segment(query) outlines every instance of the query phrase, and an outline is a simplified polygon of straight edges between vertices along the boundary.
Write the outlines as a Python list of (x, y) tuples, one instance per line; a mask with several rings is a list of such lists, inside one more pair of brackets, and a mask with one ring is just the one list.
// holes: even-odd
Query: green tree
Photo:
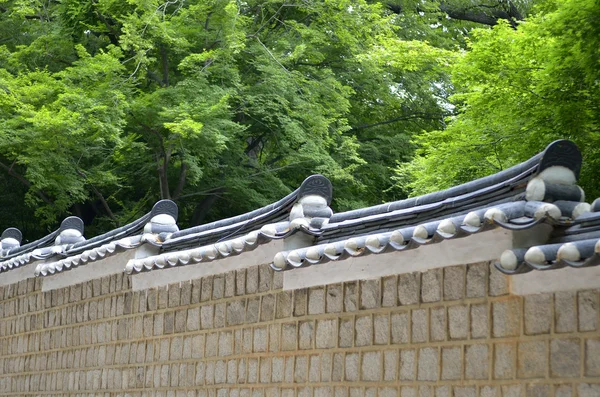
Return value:
[(454, 115), (448, 118), (448, 128), (422, 133), (415, 140), (419, 147), (416, 158), (398, 167), (397, 183), (404, 186), (408, 183), (413, 195), (441, 189), (499, 171), (526, 159), (540, 151), (553, 140), (565, 138), (575, 141), (581, 149), (584, 157), (581, 183), (591, 199), (600, 195), (600, 187), (595, 176), (600, 166), (599, 154), (600, 54), (600, 28), (597, 21), (600, 16), (600, 6), (596, 0), (576, 1), (545, 2), (535, 15), (528, 18), (515, 29), (507, 22), (501, 22), (492, 29), (481, 29), (473, 33), (469, 48), (453, 67), (452, 78), (455, 90), (452, 100), (456, 107)]

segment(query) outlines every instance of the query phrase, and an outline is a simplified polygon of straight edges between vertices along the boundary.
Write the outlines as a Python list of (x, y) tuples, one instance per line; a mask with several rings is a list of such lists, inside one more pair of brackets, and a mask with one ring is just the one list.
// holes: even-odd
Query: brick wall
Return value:
[(600, 340), (598, 308), (599, 290), (556, 293), (521, 297), (508, 294), (510, 280), (483, 263), (293, 291), (282, 291), (282, 275), (262, 266), (150, 290), (132, 292), (130, 276), (120, 274), (49, 292), (41, 292), (42, 279), (30, 279), (0, 289), (0, 395), (147, 396), (294, 396), (511, 397), (600, 397)]

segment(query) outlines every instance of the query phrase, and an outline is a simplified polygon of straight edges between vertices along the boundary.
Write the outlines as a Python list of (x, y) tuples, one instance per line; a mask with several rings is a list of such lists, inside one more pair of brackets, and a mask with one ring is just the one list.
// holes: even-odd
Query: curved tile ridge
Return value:
[[(546, 172), (543, 179), (553, 183), (561, 181), (556, 172), (545, 171), (550, 168), (557, 168), (566, 170), (564, 178), (578, 179), (581, 164), (581, 154), (575, 143), (565, 140), (558, 140), (547, 146), (545, 150), (528, 160), (498, 173), (444, 190), (413, 198), (361, 209), (334, 214), (329, 221), (333, 223), (399, 210), (437, 203), (460, 196), (470, 195), (472, 200), (480, 200), (483, 195), (487, 196), (493, 191), (498, 190), (509, 185), (514, 195), (524, 191), (527, 182), (536, 176)], [(566, 196), (563, 200), (570, 200)], [(484, 205), (490, 201), (481, 203)]]
[(242, 236), (208, 245), (198, 247), (190, 249), (165, 253), (140, 259), (131, 259), (127, 264), (125, 268), (126, 273), (131, 274), (169, 267), (179, 266), (204, 262), (209, 262), (214, 260), (236, 255), (256, 249), (260, 245), (267, 243), (273, 240), (283, 239), (299, 232), (305, 233), (313, 236), (319, 233), (315, 229), (311, 229), (308, 223), (304, 221), (294, 220), (296, 221), (287, 221), (264, 225), (261, 229), (250, 232)]
[(600, 265), (600, 231), (595, 238), (588, 239), (570, 242), (534, 246), (529, 248), (525, 248), (506, 250), (501, 256), (500, 261), (494, 265), (500, 271), (506, 274), (516, 274), (525, 273), (534, 270), (548, 270), (566, 267), (581, 268)]
[(274, 203), (247, 213), (237, 216), (186, 229), (173, 233), (161, 248), (165, 251), (172, 251), (212, 244), (257, 230), (266, 225), (289, 219), (302, 218), (309, 219), (311, 228), (318, 228), (325, 224), (333, 213), (329, 207), (332, 197), (332, 184), (326, 177), (316, 174), (305, 179), (299, 188), (282, 199)]
[(511, 230), (520, 230), (527, 229), (544, 222), (552, 224), (558, 223), (565, 218), (560, 208), (556, 205), (542, 202), (534, 202), (521, 201), (499, 205), (471, 212), (467, 214), (429, 222), (414, 226), (406, 227), (390, 232), (365, 235), (335, 242), (322, 244), (289, 251), (278, 252), (270, 266), (276, 271), (339, 260), (357, 256), (415, 249), (424, 245), (435, 244), (445, 240), (465, 237), (495, 228), (500, 227)]

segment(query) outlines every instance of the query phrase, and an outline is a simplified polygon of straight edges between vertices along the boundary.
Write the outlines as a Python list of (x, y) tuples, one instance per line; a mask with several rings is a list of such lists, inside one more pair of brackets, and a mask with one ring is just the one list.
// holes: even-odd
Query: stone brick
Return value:
[(278, 319), (287, 318), (291, 316), (292, 312), (292, 291), (283, 291), (276, 294), (276, 310), (275, 317)]
[(519, 302), (516, 298), (508, 301), (496, 302), (492, 303), (492, 325), (493, 323), (492, 331), (494, 337), (502, 337), (515, 336), (519, 335), (520, 321), (520, 314), (521, 310)]
[(469, 311), (468, 306), (452, 306), (448, 308), (449, 335), (450, 339), (467, 339), (469, 332)]
[(557, 385), (556, 389), (555, 390), (555, 397), (572, 397), (573, 395), (573, 389), (571, 385)]
[(437, 348), (427, 347), (419, 349), (418, 364), (418, 372), (417, 379), (420, 381), (437, 381), (439, 373), (439, 352)]
[(507, 386), (502, 386), (502, 397), (523, 397), (524, 395), (523, 386), (521, 385), (505, 385)]
[(435, 397), (451, 397), (451, 387), (446, 385), (442, 386), (440, 386), (436, 387), (435, 393)]
[(215, 300), (221, 299), (224, 297), (225, 283), (224, 274), (214, 275), (213, 280), (212, 299)]
[(202, 279), (202, 282), (200, 300), (201, 302), (205, 302), (210, 300), (212, 296), (212, 280), (213, 280), (212, 276), (207, 276)]
[(228, 356), (233, 354), (233, 334), (230, 330), (226, 332), (221, 332), (219, 335), (219, 341), (218, 356)]
[(399, 275), (398, 280), (398, 298), (401, 305), (411, 305), (419, 303), (420, 279), (420, 273), (416, 272), (415, 273), (405, 274)]
[(236, 296), (246, 295), (246, 269), (239, 269), (241, 270), (236, 270), (236, 292), (235, 290)]
[(442, 287), (442, 269), (432, 269), (422, 274), (421, 279), (421, 301), (425, 303), (435, 302), (440, 301), (441, 297)]
[(384, 277), (382, 283), (382, 307), (395, 307), (397, 304), (397, 277), (395, 276)]
[(447, 267), (443, 269), (444, 273), (444, 286), (443, 290), (444, 296), (444, 300), (456, 300), (463, 299), (465, 295), (466, 271), (466, 266), (453, 266), (451, 267)]
[(430, 309), (430, 341), (442, 341), (446, 340), (447, 329), (446, 320), (446, 311), (444, 307), (434, 308)]
[(342, 284), (334, 284), (326, 286), (326, 313), (340, 313), (343, 309), (343, 288)]
[(355, 327), (355, 343), (357, 347), (371, 345), (373, 342), (373, 322), (371, 316), (362, 316), (356, 318)]
[(235, 296), (236, 279), (236, 275), (235, 271), (230, 271), (224, 274), (225, 281), (225, 287), (224, 296), (227, 297), (231, 297)]
[(387, 345), (390, 340), (390, 328), (389, 317), (386, 313), (382, 315), (374, 315), (374, 343), (377, 345)]
[(460, 380), (462, 376), (462, 349), (459, 347), (443, 347), (442, 350), (442, 367), (441, 380)]
[(579, 385), (578, 383), (577, 393), (578, 397), (595, 397), (600, 396), (600, 384), (594, 384), (580, 383)]
[(258, 352), (266, 352), (267, 350), (268, 338), (268, 334), (267, 327), (256, 327), (253, 331), (253, 352), (257, 353)]
[(214, 306), (212, 305), (205, 305), (200, 308), (200, 320), (201, 328), (204, 329), (209, 329), (213, 328), (213, 324)]
[(272, 277), (272, 290), (281, 290), (283, 287), (284, 276), (283, 272), (273, 272)]
[(360, 280), (360, 309), (372, 309), (380, 307), (381, 298), (380, 295), (380, 279), (376, 279), (372, 280)]
[(600, 377), (600, 339), (588, 339), (585, 344), (585, 376), (592, 377)]
[(409, 312), (402, 312), (400, 313), (395, 313), (391, 314), (391, 338), (393, 344), (401, 344), (408, 343), (409, 339)]
[(417, 361), (416, 356), (416, 351), (412, 349), (408, 350), (400, 350), (400, 364), (399, 379), (402, 381), (412, 381), (416, 379), (416, 365)]
[(175, 332), (178, 333), (185, 332), (187, 325), (187, 309), (180, 309), (175, 312)]
[(489, 368), (488, 363), (488, 345), (484, 344), (476, 344), (465, 347), (465, 379), (488, 379)]
[(264, 322), (273, 320), (275, 315), (275, 295), (269, 294), (262, 296), (261, 300), (260, 321)]
[(324, 287), (316, 287), (309, 290), (308, 303), (308, 314), (321, 314), (325, 312), (325, 291)]
[(420, 385), (418, 389), (418, 397), (434, 397), (434, 387), (430, 385)]
[(554, 297), (555, 319), (555, 331), (558, 333), (574, 332), (577, 328), (577, 313), (576, 296), (575, 292), (567, 291), (565, 292), (557, 292)]
[(426, 342), (428, 338), (427, 309), (412, 310), (412, 343)]
[(563, 378), (568, 377), (578, 377), (580, 373), (580, 343), (578, 339), (553, 339), (550, 344), (550, 364), (551, 376)]
[(525, 333), (528, 335), (543, 334), (549, 333), (550, 331), (552, 320), (552, 294), (538, 294), (534, 295), (525, 296), (524, 301), (524, 313)]
[(331, 381), (333, 358), (333, 354), (329, 353), (325, 353), (321, 354), (321, 360), (320, 376), (321, 382), (329, 382)]
[(197, 306), (196, 308), (192, 308), (188, 309), (187, 318), (187, 323), (186, 327), (188, 331), (195, 331), (199, 329), (200, 327), (200, 310)]
[(382, 359), (381, 352), (367, 352), (363, 353), (362, 360), (361, 377), (363, 381), (380, 381), (382, 374)]
[(354, 326), (354, 322), (352, 318), (347, 318), (345, 319), (340, 319), (339, 324), (339, 334), (338, 341), (339, 347), (352, 347), (353, 345), (354, 336), (353, 332)]
[(314, 321), (304, 321), (299, 323), (299, 349), (312, 349), (314, 344)]
[(258, 292), (259, 278), (259, 273), (258, 266), (254, 266), (246, 269), (246, 294), (253, 294)]
[(578, 293), (578, 303), (579, 325), (579, 331), (583, 332), (596, 330), (598, 321), (598, 295), (596, 291), (586, 291)]
[(334, 382), (339, 382), (343, 380), (344, 376), (344, 365), (345, 359), (343, 353), (335, 353), (333, 356), (332, 371), (331, 380)]
[(218, 353), (218, 334), (217, 332), (213, 332), (206, 335), (206, 342), (205, 353), (206, 357), (213, 357), (217, 355)]
[(254, 323), (258, 322), (259, 318), (260, 306), (260, 297), (252, 297), (247, 300), (246, 305), (247, 305), (246, 310), (246, 314), (245, 323)]
[(246, 308), (245, 304), (245, 300), (240, 299), (227, 303), (227, 319), (228, 325), (236, 325), (243, 324), (245, 319), (245, 312)]
[(174, 332), (175, 314), (175, 313), (171, 311), (169, 312), (165, 312), (164, 315), (164, 334), (171, 334)]
[(293, 294), (294, 298), (294, 305), (293, 312), (294, 316), (302, 316), (306, 315), (307, 311), (308, 292), (307, 289), (296, 289)]
[(281, 325), (278, 323), (274, 323), (276, 324), (270, 324), (269, 327), (269, 352), (279, 352), (280, 350), (280, 345), (281, 341), (280, 336)]
[(360, 373), (359, 362), (359, 353), (347, 353), (345, 357), (345, 381), (358, 381), (360, 376), (359, 371)]
[(261, 357), (259, 363), (259, 375), (260, 383), (270, 383), (271, 379), (271, 358), (267, 357)]
[(268, 264), (265, 264), (258, 266), (259, 279), (258, 292), (265, 292), (270, 290), (272, 286), (272, 275), (273, 271)]
[(495, 386), (482, 386), (480, 390), (480, 397), (499, 397), (499, 393), (500, 391), (499, 387)]
[(514, 344), (495, 344), (494, 347), (494, 379), (512, 379), (514, 376), (514, 372), (516, 357), (516, 349)]
[(344, 284), (344, 311), (348, 312), (352, 312), (358, 310), (358, 286), (356, 282), (349, 282)]
[(383, 354), (384, 354), (384, 364), (383, 366), (384, 370), (383, 381), (393, 381), (397, 380), (398, 371), (399, 353), (397, 350), (385, 350)]
[(456, 397), (476, 397), (476, 387), (474, 386), (455, 386), (453, 389), (453, 396)]
[(509, 293), (508, 286), (508, 278), (509, 277), (497, 270), (493, 263), (489, 263), (489, 296), (498, 296), (505, 295)]
[(417, 397), (417, 390), (415, 387), (403, 386), (400, 390), (401, 393), (400, 394), (401, 397)]
[[(259, 372), (259, 362), (258, 358), (249, 358), (247, 362), (247, 382), (250, 383), (258, 383), (259, 379), (258, 380)], [(305, 357), (296, 357), (296, 360), (304, 358), (305, 360)], [(305, 380), (304, 378), (303, 381)]]
[(478, 305), (471, 305), (471, 314), (470, 318), (471, 324), (471, 337), (474, 339), (483, 338), (487, 338), (489, 334), (489, 323), (488, 308), (487, 304), (482, 304)]
[(486, 296), (487, 276), (487, 263), (478, 263), (472, 264), (467, 266), (466, 283), (466, 294), (467, 298), (475, 298), (482, 297)]
[(295, 351), (297, 347), (297, 327), (296, 323), (286, 323), (282, 325), (281, 348), (284, 351)]
[(521, 342), (518, 346), (518, 378), (540, 378), (545, 377), (548, 365), (547, 348), (546, 342), (542, 341), (532, 341), (528, 342)]
[(551, 397), (551, 389), (550, 385), (544, 384), (531, 384), (527, 386), (527, 397)]
[(336, 324), (337, 321), (334, 319), (328, 319), (326, 320), (317, 320), (316, 329), (316, 349), (322, 349), (335, 348), (336, 346), (337, 333)]

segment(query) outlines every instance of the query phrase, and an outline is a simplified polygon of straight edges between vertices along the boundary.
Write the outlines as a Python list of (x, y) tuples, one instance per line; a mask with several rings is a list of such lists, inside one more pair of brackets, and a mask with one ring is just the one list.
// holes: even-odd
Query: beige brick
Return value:
[(462, 376), (462, 349), (459, 347), (443, 347), (442, 350), (442, 369), (441, 380), (460, 380)]
[(384, 370), (383, 381), (393, 381), (397, 380), (398, 373), (399, 351), (395, 350), (385, 350), (383, 354), (384, 356), (384, 364), (383, 366)]
[(515, 336), (519, 335), (520, 321), (520, 316), (521, 310), (519, 300), (515, 299), (506, 301), (496, 302), (492, 303), (492, 309), (493, 337), (502, 337)]
[(354, 335), (353, 331), (354, 327), (354, 322), (352, 318), (346, 318), (344, 319), (340, 319), (339, 324), (339, 337), (338, 339), (339, 347), (352, 347), (353, 345)]
[(325, 291), (324, 287), (316, 287), (309, 290), (308, 301), (308, 314), (320, 314), (325, 312)]
[(595, 384), (579, 383), (577, 389), (578, 394), (577, 392), (578, 397), (595, 397), (600, 396), (600, 384)]
[(246, 295), (246, 269), (239, 269), (241, 270), (236, 270), (236, 296)]
[(343, 380), (344, 376), (344, 368), (345, 358), (343, 353), (335, 353), (333, 356), (332, 371), (331, 380), (334, 382), (339, 382)]
[(274, 324), (270, 324), (269, 327), (269, 352), (279, 352), (280, 350), (280, 334), (281, 326), (278, 322)]
[(175, 312), (175, 332), (179, 333), (181, 332), (185, 332), (187, 324), (187, 309), (180, 309)]
[(508, 278), (509, 277), (497, 270), (493, 263), (490, 263), (489, 268), (489, 296), (498, 296), (505, 295), (509, 293), (508, 286)]
[(401, 393), (400, 394), (401, 397), (417, 397), (417, 390), (415, 387), (403, 386), (400, 390)]
[(449, 301), (462, 299), (465, 295), (466, 271), (466, 266), (453, 266), (444, 268), (444, 286), (443, 291), (444, 295), (444, 299)]
[(231, 297), (235, 296), (236, 282), (236, 275), (235, 271), (230, 271), (226, 273), (225, 272), (224, 278), (225, 276), (225, 289), (224, 296), (227, 297)]
[(488, 363), (488, 345), (484, 344), (476, 344), (465, 347), (465, 379), (488, 379), (489, 368)]
[(259, 271), (258, 266), (254, 266), (246, 269), (246, 294), (253, 294), (258, 292), (259, 278)]
[(592, 377), (600, 377), (600, 339), (588, 339), (585, 344), (585, 376)]
[(552, 395), (552, 390), (550, 385), (544, 384), (531, 384), (527, 386), (527, 397), (551, 397)]
[(391, 338), (393, 344), (401, 344), (408, 343), (409, 339), (409, 312), (402, 312), (400, 313), (393, 313), (391, 316)]
[(442, 285), (442, 269), (432, 269), (422, 274), (421, 279), (421, 301), (425, 303), (436, 302), (441, 299)]
[(260, 378), (259, 376), (260, 383), (270, 383), (271, 379), (271, 358), (267, 357), (261, 357), (259, 363), (259, 370)]
[(344, 284), (344, 311), (348, 312), (352, 312), (358, 310), (358, 286), (356, 282), (349, 282)]
[[(249, 358), (247, 362), (247, 382), (250, 383), (258, 383), (259, 381), (259, 359), (257, 358)], [(296, 357), (296, 361), (297, 363), (299, 359), (306, 359), (306, 357)], [(303, 381), (306, 379), (304, 378), (301, 380)]]
[(526, 394), (524, 394), (524, 389), (522, 385), (505, 385), (507, 386), (502, 386), (502, 397), (522, 397)]
[(213, 280), (212, 299), (215, 300), (221, 299), (224, 297), (225, 283), (224, 274), (214, 275)]
[(333, 358), (333, 353), (323, 353), (320, 360), (321, 362), (320, 374), (320, 378), (322, 382), (329, 382), (331, 381)]
[(188, 309), (187, 318), (187, 323), (186, 327), (188, 331), (195, 331), (199, 329), (200, 327), (200, 309), (196, 307), (197, 308), (192, 308)]
[(280, 383), (284, 381), (284, 366), (285, 361), (284, 357), (273, 357), (272, 359), (271, 382), (276, 383)]
[(444, 307), (434, 308), (430, 309), (430, 341), (442, 341), (446, 340), (447, 329), (446, 320), (446, 311)]
[(383, 278), (382, 283), (382, 307), (395, 307), (397, 304), (397, 276), (390, 276)]
[(516, 357), (516, 349), (514, 344), (506, 343), (508, 344), (496, 344), (494, 347), (494, 379), (512, 379), (514, 376), (514, 372)]
[(340, 313), (343, 309), (343, 288), (342, 284), (334, 284), (326, 286), (326, 313)]
[(293, 312), (294, 316), (302, 316), (306, 315), (307, 311), (308, 291), (307, 289), (298, 289), (293, 291), (294, 298), (293, 300), (294, 304)]
[(213, 324), (214, 306), (212, 305), (205, 305), (200, 308), (200, 320), (201, 328), (204, 329), (211, 329), (213, 328)]
[(336, 324), (337, 321), (334, 319), (328, 319), (326, 320), (317, 320), (316, 329), (316, 349), (322, 349), (335, 348), (336, 346), (337, 333)]
[(453, 389), (453, 396), (456, 397), (476, 397), (476, 387), (474, 386), (455, 386)]
[(446, 385), (442, 386), (440, 386), (436, 387), (435, 392), (435, 397), (451, 397), (451, 387)]
[(580, 344), (579, 339), (553, 339), (550, 344), (550, 364), (551, 376), (559, 378), (574, 377), (578, 377), (580, 373)]
[(345, 381), (358, 381), (360, 377), (359, 358), (359, 353), (347, 353), (345, 357)]
[(377, 345), (387, 345), (390, 340), (390, 328), (389, 317), (386, 313), (382, 315), (374, 315), (374, 343)]
[(378, 352), (367, 352), (363, 353), (362, 357), (361, 378), (364, 381), (380, 381), (382, 374), (382, 357), (381, 352), (377, 351)]
[(548, 365), (547, 348), (546, 342), (542, 341), (533, 341), (529, 342), (521, 342), (518, 346), (518, 378), (540, 378), (545, 377)]
[(579, 331), (583, 332), (596, 330), (598, 321), (598, 293), (595, 291), (578, 292), (578, 303), (579, 325)]
[(428, 334), (427, 309), (412, 310), (412, 342), (417, 343), (426, 342), (428, 338)]
[(416, 355), (416, 351), (412, 349), (408, 350), (400, 350), (400, 364), (399, 379), (402, 381), (411, 381), (416, 379), (416, 366), (417, 360)]
[(428, 347), (419, 349), (418, 364), (418, 372), (417, 379), (420, 381), (435, 381), (438, 379), (439, 371), (439, 352), (437, 348)]
[(236, 325), (243, 324), (245, 319), (245, 312), (246, 308), (245, 304), (245, 300), (240, 299), (227, 303), (227, 321), (228, 325)]
[(376, 279), (372, 280), (360, 280), (360, 309), (372, 309), (380, 307), (381, 298), (380, 295), (380, 279)]
[(292, 302), (292, 291), (283, 291), (276, 294), (276, 312), (275, 317), (278, 319), (287, 318), (291, 316), (293, 307)]
[(261, 322), (272, 321), (275, 315), (275, 295), (270, 294), (262, 296), (261, 301), (260, 320)]
[(465, 306), (452, 306), (448, 308), (449, 335), (450, 339), (467, 339), (469, 332), (469, 310), (468, 306), (464, 305)]
[(480, 390), (480, 397), (499, 397), (500, 395), (500, 388), (496, 386), (482, 386)]
[(245, 323), (255, 323), (259, 321), (260, 303), (260, 297), (252, 297), (247, 300), (246, 305), (246, 314)]
[(218, 334), (217, 332), (213, 332), (206, 335), (206, 342), (205, 353), (206, 357), (213, 357), (217, 355), (218, 351)]
[(488, 308), (487, 304), (482, 304), (478, 305), (471, 305), (471, 315), (470, 319), (471, 323), (471, 337), (474, 339), (483, 338), (487, 338), (489, 335), (489, 323)]
[(299, 349), (312, 349), (314, 345), (314, 321), (304, 321), (299, 323)]
[(373, 342), (373, 323), (372, 318), (369, 314), (368, 316), (361, 316), (356, 318), (355, 327), (355, 343), (357, 347), (371, 345)]
[(253, 352), (258, 353), (267, 351), (268, 337), (268, 333), (266, 325), (265, 327), (255, 327), (253, 331)]
[(573, 395), (573, 389), (571, 385), (557, 385), (556, 389), (555, 390), (555, 397), (572, 397)]
[(284, 323), (282, 327), (281, 347), (282, 351), (295, 351), (297, 347), (297, 332), (298, 334), (296, 323)]
[(420, 273), (416, 272), (409, 274), (403, 274), (399, 275), (398, 280), (398, 295), (399, 301), (401, 305), (411, 305), (419, 303), (420, 281)]
[(577, 328), (577, 313), (576, 296), (575, 292), (568, 291), (566, 292), (557, 292), (554, 297), (555, 317), (555, 331), (558, 333), (574, 332)]
[(524, 297), (524, 313), (525, 333), (528, 335), (543, 334), (549, 333), (550, 331), (552, 320), (552, 294), (539, 294), (537, 295), (532, 295)]
[(430, 385), (420, 385), (418, 389), (418, 397), (434, 397), (434, 387)]
[(270, 290), (272, 286), (272, 277), (273, 271), (267, 263), (262, 265), (258, 266), (259, 276), (259, 281), (258, 292), (265, 292)]
[[(201, 291), (200, 298), (201, 302), (205, 302), (211, 300), (212, 296), (212, 283), (213, 277), (211, 276), (207, 276), (202, 279)], [(159, 291), (159, 295), (160, 297), (160, 293)]]

